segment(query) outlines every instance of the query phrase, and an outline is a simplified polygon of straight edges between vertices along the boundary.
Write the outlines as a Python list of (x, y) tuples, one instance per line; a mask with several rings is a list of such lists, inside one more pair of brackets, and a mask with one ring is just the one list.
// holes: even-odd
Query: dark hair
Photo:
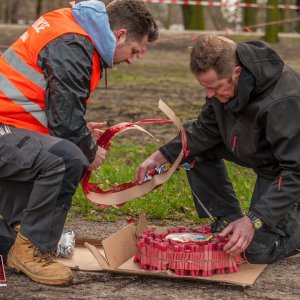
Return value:
[(236, 43), (224, 37), (213, 34), (204, 34), (199, 36), (194, 45), (191, 51), (190, 56), (190, 69), (193, 74), (200, 74), (212, 69), (216, 72), (219, 78), (225, 78), (231, 74), (233, 68), (239, 65), (239, 61), (237, 56), (236, 47)]
[(109, 17), (110, 26), (112, 30), (117, 30), (124, 27), (127, 31), (127, 40), (134, 41), (141, 41), (146, 34), (148, 37), (148, 41), (152, 42), (158, 39), (158, 26), (154, 20), (152, 15), (144, 1), (140, 0), (114, 0), (106, 6), (107, 13)]

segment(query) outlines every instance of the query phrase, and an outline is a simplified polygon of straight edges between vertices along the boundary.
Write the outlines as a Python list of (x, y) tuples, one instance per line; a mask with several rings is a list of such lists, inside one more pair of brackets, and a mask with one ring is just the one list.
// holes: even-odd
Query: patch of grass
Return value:
[[(103, 209), (89, 203), (86, 199), (80, 187), (73, 198), (73, 205), (70, 213), (79, 213), (83, 215), (89, 220), (99, 220), (116, 221), (120, 215), (130, 218), (138, 216), (142, 211), (146, 212), (148, 217), (161, 220), (170, 219), (177, 221), (181, 221), (186, 220), (199, 223), (199, 218), (196, 212), (187, 180), (184, 170), (180, 169), (172, 177), (167, 183), (141, 198), (135, 199), (120, 208), (112, 208)], [(93, 173), (91, 180), (95, 182), (101, 182), (102, 189), (107, 189), (112, 185), (130, 181), (134, 179), (136, 167), (157, 149), (155, 146), (150, 144), (137, 145), (131, 144), (125, 146), (121, 144), (115, 143), (109, 152), (106, 160), (99, 170)], [(227, 162), (228, 171), (241, 204), (242, 209), (247, 210), (250, 202), (255, 176), (251, 170), (239, 167), (232, 163)]]
[(255, 174), (251, 169), (245, 168), (238, 166), (231, 162), (226, 162), (226, 165), (235, 191), (237, 195), (240, 202), (241, 207), (243, 211), (247, 211), (249, 206), (252, 195), (252, 194), (256, 179), (256, 175)]

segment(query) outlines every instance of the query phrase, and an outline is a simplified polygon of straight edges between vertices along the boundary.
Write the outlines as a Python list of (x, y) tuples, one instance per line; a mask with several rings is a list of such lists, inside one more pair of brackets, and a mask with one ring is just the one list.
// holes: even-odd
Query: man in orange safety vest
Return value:
[(145, 3), (141, 0), (114, 0), (106, 6), (100, 1), (92, 0), (79, 2), (71, 8), (64, 8), (44, 14), (10, 47), (0, 56), (0, 192), (1, 196), (0, 209), (0, 251), (7, 260), (8, 266), (24, 273), (33, 280), (44, 284), (55, 285), (65, 284), (72, 281), (72, 273), (69, 268), (53, 260), (52, 252), (56, 250), (57, 245), (61, 236), (73, 194), (87, 169), (96, 169), (101, 165), (106, 152), (95, 143), (106, 123), (87, 123), (85, 119), (86, 107), (91, 92), (96, 88), (104, 70), (122, 62), (130, 64), (137, 58), (141, 58), (146, 49), (147, 44), (156, 40), (158, 36), (158, 27)]

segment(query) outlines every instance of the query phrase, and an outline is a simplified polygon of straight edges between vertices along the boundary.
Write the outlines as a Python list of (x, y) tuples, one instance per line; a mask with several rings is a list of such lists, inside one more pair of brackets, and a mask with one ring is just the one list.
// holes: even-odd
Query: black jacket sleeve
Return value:
[(300, 124), (299, 120), (300, 110), (300, 104), (299, 97), (289, 97), (274, 103), (267, 108), (264, 114), (264, 122), (266, 125), (266, 136), (269, 143), (271, 144), (273, 153), (278, 161), (281, 173), (273, 182), (266, 191), (256, 203), (252, 209), (256, 215), (260, 217), (265, 223), (271, 227), (275, 227), (295, 204), (300, 198)]
[(86, 125), (85, 115), (86, 111), (86, 100), (89, 96), (92, 70), (92, 63), (94, 51), (94, 47), (91, 41), (86, 37), (76, 34), (66, 34), (54, 40), (47, 45), (40, 51), (38, 59), (38, 65), (42, 68), (47, 83), (46, 92), (46, 114), (48, 122), (48, 127), (51, 135), (68, 140), (76, 144), (83, 152), (91, 163), (94, 159), (97, 148), (96, 142), (91, 135)]
[[(215, 114), (213, 107), (207, 101), (198, 116), (198, 118), (190, 122), (188, 122), (183, 126), (186, 128), (187, 142), (187, 150), (189, 150), (189, 155), (181, 162), (192, 162), (195, 157), (217, 145), (222, 142), (218, 126), (216, 121)], [(169, 142), (160, 148), (159, 150), (170, 163), (174, 162), (178, 156), (182, 147), (181, 139), (180, 135), (174, 139)]]

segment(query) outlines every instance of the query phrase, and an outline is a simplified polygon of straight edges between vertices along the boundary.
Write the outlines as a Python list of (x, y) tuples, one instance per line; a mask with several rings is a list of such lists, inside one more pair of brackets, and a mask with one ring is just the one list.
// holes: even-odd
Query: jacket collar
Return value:
[(116, 39), (114, 34), (110, 28), (109, 20), (106, 11), (105, 6), (102, 2), (95, 0), (88, 1), (83, 1), (77, 4), (72, 7), (72, 14), (76, 22), (90, 35), (93, 40), (96, 49), (100, 56), (107, 66), (111, 68), (113, 66), (113, 62), (114, 54), (116, 46)]

